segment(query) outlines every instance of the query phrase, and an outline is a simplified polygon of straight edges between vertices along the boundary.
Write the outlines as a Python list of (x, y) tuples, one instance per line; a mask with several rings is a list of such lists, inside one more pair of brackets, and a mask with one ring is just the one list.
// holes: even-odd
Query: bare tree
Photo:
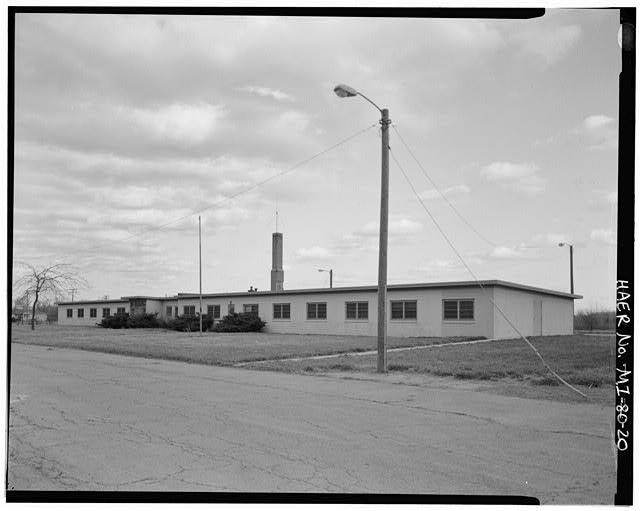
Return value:
[(30, 298), (33, 297), (32, 311), (31, 316), (31, 329), (35, 330), (35, 320), (36, 310), (39, 300), (43, 299), (48, 296), (56, 298), (62, 295), (64, 291), (72, 287), (74, 288), (87, 287), (87, 281), (78, 275), (76, 270), (70, 264), (55, 264), (41, 268), (36, 268), (29, 264), (25, 263), (17, 263), (26, 268), (23, 274), (15, 281), (14, 285), (16, 289), (28, 294)]

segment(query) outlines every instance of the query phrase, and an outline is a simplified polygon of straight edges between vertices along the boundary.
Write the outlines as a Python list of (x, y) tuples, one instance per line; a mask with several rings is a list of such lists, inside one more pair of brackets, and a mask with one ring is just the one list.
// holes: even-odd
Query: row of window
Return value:
[[(443, 320), (474, 320), (474, 300), (443, 300)], [(398, 320), (417, 320), (417, 301), (413, 300), (391, 301), (391, 319)], [(357, 302), (345, 302), (345, 318), (349, 320), (368, 320), (369, 305), (367, 301), (359, 301)], [(327, 320), (327, 302), (307, 302), (306, 307), (306, 320)], [(291, 303), (274, 303), (273, 308), (273, 319), (291, 319)], [(216, 319), (220, 319), (220, 305), (207, 305), (207, 316)], [(259, 304), (243, 304), (243, 312), (259, 315)], [(195, 305), (183, 306), (183, 315), (188, 316), (196, 316)], [(178, 307), (167, 306), (167, 316), (178, 315)], [(233, 304), (229, 304), (229, 313), (234, 313)]]
[[(474, 320), (474, 300), (443, 300), (443, 319), (448, 321), (465, 320)], [(391, 319), (400, 320), (417, 320), (417, 300), (408, 301), (391, 301)], [(368, 320), (368, 301), (359, 301), (357, 302), (345, 302), (345, 318), (353, 320)], [(311, 320), (327, 320), (327, 302), (307, 302), (306, 307), (306, 319)], [(291, 319), (291, 303), (275, 303), (273, 307), (273, 319)], [(220, 305), (207, 305), (207, 317), (217, 319), (221, 317)], [(243, 312), (259, 315), (259, 304), (243, 304)], [(183, 310), (183, 316), (196, 316), (196, 305), (184, 305)], [(178, 306), (166, 306), (166, 317), (179, 316)], [(91, 318), (97, 318), (97, 308), (89, 308), (89, 314)], [(110, 317), (110, 308), (102, 308), (102, 317)], [(77, 308), (77, 318), (84, 318), (84, 308)], [(68, 318), (73, 318), (73, 309), (69, 308), (66, 313)], [(118, 307), (116, 314), (126, 313), (124, 307)], [(234, 312), (233, 304), (229, 304), (229, 314)]]
[[(89, 318), (97, 318), (97, 308), (89, 308)], [(102, 317), (109, 317), (111, 314), (111, 308), (102, 308)], [(84, 318), (85, 308), (77, 308), (77, 318)], [(69, 308), (65, 310), (68, 318), (73, 318), (73, 309)], [(115, 314), (124, 314), (127, 310), (123, 307), (118, 307)]]
[[(219, 319), (221, 314), (220, 311), (220, 305), (207, 305), (207, 317), (215, 319)], [(196, 315), (196, 305), (188, 305), (183, 307), (183, 316), (192, 317)], [(168, 317), (179, 316), (179, 306), (166, 306), (166, 316)]]

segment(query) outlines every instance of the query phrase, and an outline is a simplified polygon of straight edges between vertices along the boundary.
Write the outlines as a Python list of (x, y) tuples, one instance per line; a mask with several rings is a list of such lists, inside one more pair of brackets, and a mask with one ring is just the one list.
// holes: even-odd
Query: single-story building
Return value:
[[(482, 288), (474, 281), (404, 284), (388, 285), (387, 290), (387, 303), (388, 335), (396, 337), (429, 336), (443, 337), (456, 336), (483, 336), (489, 338), (512, 338), (518, 335), (491, 302), (496, 304), (524, 335), (567, 335), (573, 333), (574, 300), (583, 296), (497, 280), (480, 281)], [(202, 294), (202, 313), (218, 319), (231, 312), (256, 312), (267, 324), (264, 331), (273, 333), (377, 336), (377, 286), (355, 286), (351, 287)], [(94, 325), (104, 317), (118, 313), (156, 313), (162, 320), (169, 320), (179, 315), (196, 315), (200, 305), (199, 294), (180, 293), (171, 297), (129, 296), (121, 299), (58, 303), (58, 324), (63, 325)]]

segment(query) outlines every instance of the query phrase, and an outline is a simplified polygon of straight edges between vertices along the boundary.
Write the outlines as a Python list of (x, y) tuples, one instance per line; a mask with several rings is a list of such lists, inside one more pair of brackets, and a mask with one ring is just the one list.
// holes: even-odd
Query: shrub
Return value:
[(266, 324), (257, 314), (249, 313), (234, 313), (223, 317), (219, 322), (214, 325), (213, 331), (218, 332), (258, 332), (262, 330)]
[(109, 328), (116, 329), (127, 328), (127, 322), (130, 318), (128, 313), (121, 314), (123, 313), (110, 316), (104, 317), (98, 325), (104, 328)]
[(142, 314), (133, 316), (129, 318), (127, 324), (127, 328), (157, 328), (161, 326), (156, 314)]
[[(169, 320), (166, 324), (166, 328), (173, 330), (185, 332), (200, 331), (200, 319), (199, 314), (195, 316), (179, 316), (172, 320)], [(202, 327), (203, 331), (210, 330), (213, 323), (213, 319), (207, 316), (202, 316)]]
[(127, 313), (121, 313), (103, 318), (101, 322), (96, 324), (104, 328), (120, 329), (121, 328), (157, 328), (160, 326), (160, 322), (157, 318), (157, 314), (152, 313), (137, 315), (132, 317)]

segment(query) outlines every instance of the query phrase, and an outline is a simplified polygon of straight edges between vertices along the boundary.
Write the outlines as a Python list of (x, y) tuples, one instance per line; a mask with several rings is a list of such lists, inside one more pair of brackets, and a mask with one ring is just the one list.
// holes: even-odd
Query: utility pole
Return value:
[(387, 282), (387, 261), (388, 239), (388, 227), (389, 177), (389, 125), (391, 121), (389, 119), (389, 112), (386, 108), (381, 110), (382, 116), (380, 121), (381, 127), (382, 150), (381, 155), (381, 198), (380, 221), (379, 260), (378, 299), (378, 356), (377, 371), (384, 373), (387, 371), (387, 356), (386, 349), (387, 333), (386, 310)]
[(380, 226), (379, 253), (378, 298), (378, 339), (377, 348), (378, 356), (377, 371), (385, 373), (387, 369), (387, 355), (386, 350), (387, 332), (386, 309), (387, 283), (387, 260), (388, 238), (388, 219), (389, 181), (389, 128), (390, 122), (388, 109), (382, 109), (370, 99), (360, 92), (347, 85), (341, 84), (334, 87), (334, 91), (340, 98), (360, 96), (374, 106), (381, 114), (380, 122), (381, 126), (382, 152), (381, 191)]
[(202, 335), (202, 277), (201, 242), (201, 218), (199, 215), (199, 296), (200, 302), (199, 306), (200, 312), (199, 316), (200, 322), (199, 320), (200, 335)]
[(72, 296), (72, 300), (70, 301), (74, 302), (75, 292), (78, 290), (75, 288), (71, 288), (73, 289), (70, 289)]

